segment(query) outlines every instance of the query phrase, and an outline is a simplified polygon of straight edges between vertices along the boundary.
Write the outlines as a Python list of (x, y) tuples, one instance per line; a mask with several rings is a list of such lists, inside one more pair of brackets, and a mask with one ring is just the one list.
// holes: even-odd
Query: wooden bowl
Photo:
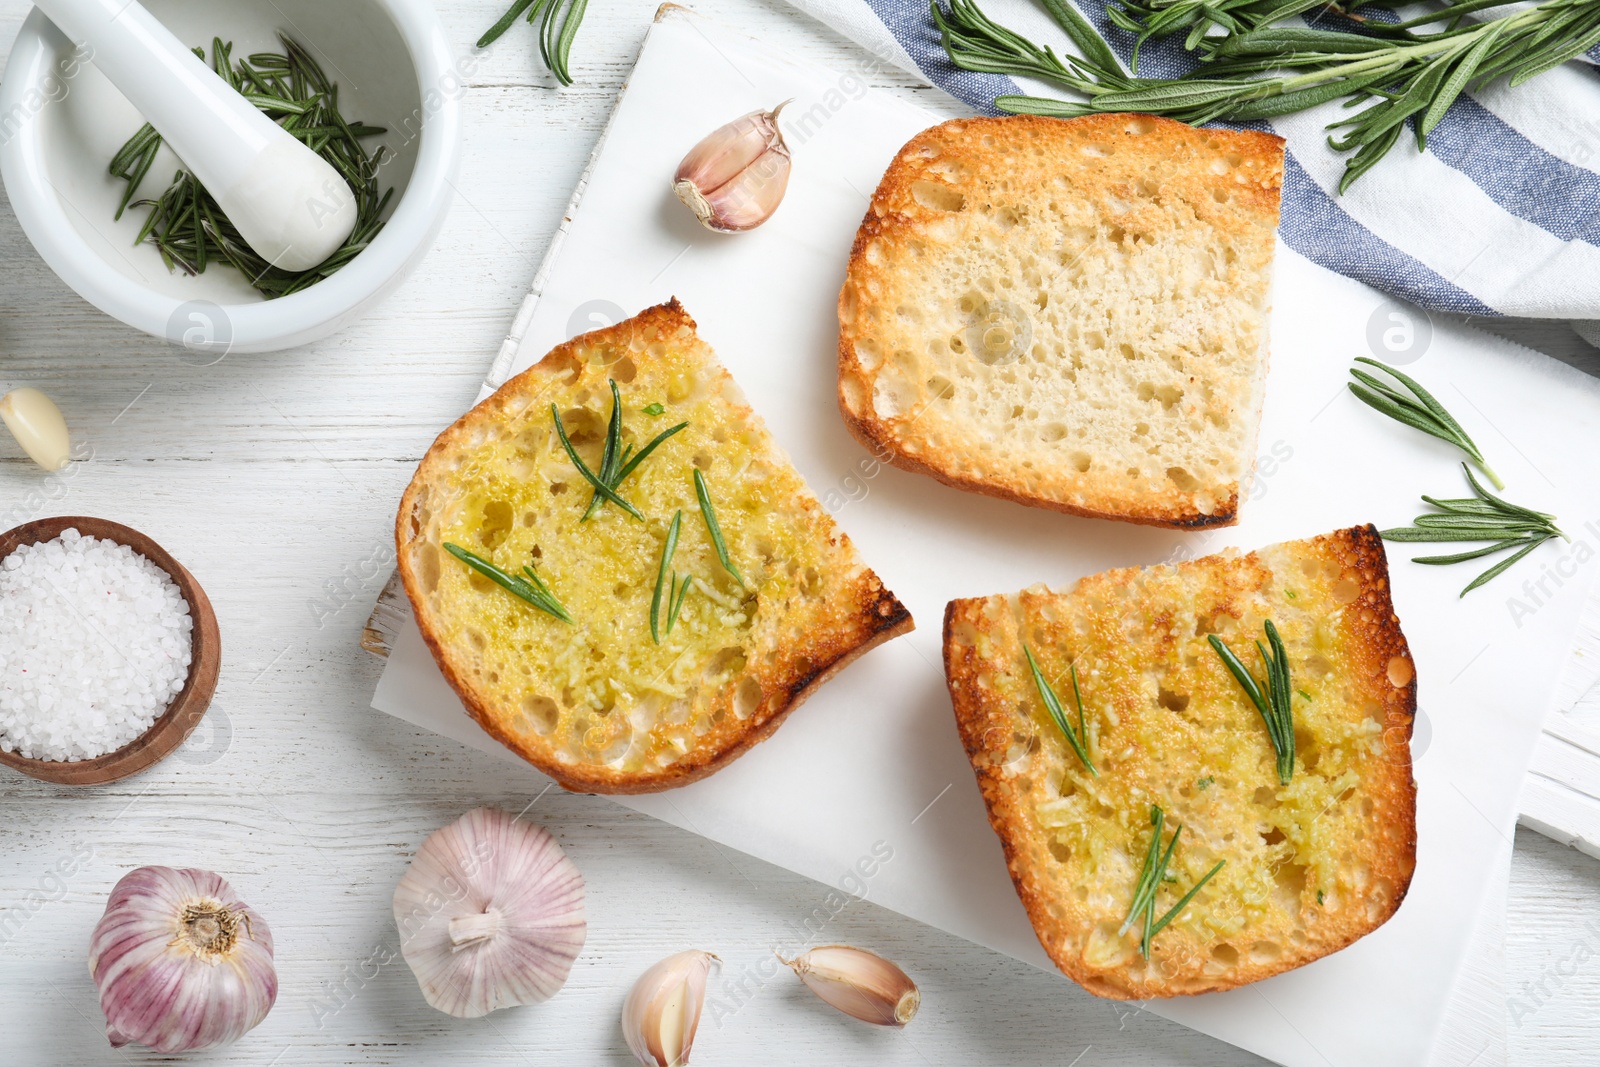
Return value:
[(69, 516), (31, 521), (0, 535), (0, 560), (20, 546), (51, 541), (68, 528), (76, 528), (81, 534), (126, 545), (161, 568), (171, 577), (187, 602), (193, 622), (191, 660), (187, 681), (165, 712), (143, 734), (121, 748), (95, 758), (76, 761), (39, 760), (0, 750), (0, 762), (36, 779), (62, 785), (94, 785), (120, 780), (145, 770), (179, 747), (203, 717), (213, 697), (220, 667), (220, 638), (216, 617), (206, 594), (190, 573), (151, 538), (127, 526), (93, 517)]

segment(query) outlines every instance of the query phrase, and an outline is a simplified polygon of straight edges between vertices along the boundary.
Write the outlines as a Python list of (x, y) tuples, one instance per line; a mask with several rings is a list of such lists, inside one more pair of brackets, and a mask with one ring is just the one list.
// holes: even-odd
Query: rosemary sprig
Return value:
[(1261, 716), (1276, 754), (1276, 770), (1281, 783), (1287, 785), (1294, 774), (1295, 744), (1292, 704), (1293, 689), (1291, 684), (1287, 653), (1277, 629), (1271, 620), (1266, 620), (1264, 628), (1270, 650), (1258, 638), (1255, 643), (1266, 670), (1266, 685), (1259, 684), (1249, 670), (1216, 634), (1208, 635), (1208, 641), (1240, 685)]
[(1350, 373), (1355, 381), (1348, 384), (1351, 392), (1369, 406), (1393, 419), (1455, 446), (1467, 455), (1497, 489), (1504, 489), (1504, 483), (1487, 464), (1480, 450), (1460, 425), (1429, 391), (1409, 376), (1393, 368), (1367, 357), (1357, 357), (1356, 362), (1370, 365), (1383, 371), (1401, 383), (1409, 392), (1410, 396), (1391, 384), (1352, 366)]
[(575, 466), (595, 490), (581, 520), (587, 522), (606, 501), (614, 503), (642, 522), (645, 516), (618, 494), (620, 486), (659, 445), (688, 426), (687, 422), (680, 423), (660, 433), (636, 453), (631, 445), (624, 449), (621, 442), (622, 430), (622, 406), (616, 380), (609, 381), (613, 402), (599, 473), (594, 472), (581, 458), (572, 444), (556, 405), (551, 403), (551, 413), (561, 444)]
[(1079, 759), (1092, 775), (1098, 777), (1098, 772), (1087, 753), (1087, 739), (1084, 710), (1074, 664), (1071, 668), (1071, 677), (1078, 714), (1078, 723), (1076, 732), (1068, 721), (1065, 712), (1055, 691), (1040, 669), (1029, 647), (1024, 644), (1024, 651), (1036, 688), (1050, 715)]
[[(950, 0), (948, 14), (930, 0), (945, 50), (956, 67), (983, 72), (1028, 75), (1057, 83), (1083, 97), (1076, 101), (1020, 95), (998, 96), (994, 106), (1010, 112), (1069, 117), (1092, 113), (1132, 111), (1163, 115), (1198, 125), (1217, 120), (1250, 121), (1288, 115), (1343, 97), (1353, 114), (1329, 125), (1331, 148), (1351, 154), (1339, 187), (1343, 193), (1397, 143), (1407, 122), (1413, 122), (1419, 150), (1456, 98), (1504, 75), (1514, 87), (1600, 44), (1600, 5), (1593, 0), (1547, 0), (1480, 23), (1462, 16), (1499, 5), (1485, 0), (1456, 0), (1417, 20), (1388, 25), (1349, 16), (1361, 33), (1276, 26), (1276, 21), (1318, 5), (1289, 0), (1231, 3), (1227, 0), (1135, 0), (1111, 18), (1146, 39), (1187, 30), (1186, 46), (1197, 52), (1201, 68), (1186, 78), (1154, 79), (1129, 76), (1069, 0), (1043, 0), (1046, 8), (1085, 55), (1060, 57), (987, 19), (972, 0)], [(1433, 32), (1417, 32), (1436, 23), (1445, 27)]]
[(1451, 554), (1414, 557), (1413, 562), (1429, 565), (1447, 565), (1471, 560), (1514, 549), (1511, 555), (1497, 562), (1472, 580), (1460, 593), (1462, 597), (1497, 577), (1552, 537), (1567, 537), (1555, 524), (1555, 516), (1512, 504), (1492, 494), (1479, 483), (1464, 462), (1461, 466), (1474, 495), (1468, 498), (1440, 499), (1424, 495), (1422, 500), (1437, 510), (1418, 517), (1411, 526), (1381, 531), (1380, 537), (1392, 542), (1436, 543), (1459, 542), (1491, 542), (1481, 547)]
[(480, 49), (486, 48), (501, 36), (522, 16), (530, 24), (540, 18), (539, 41), (540, 54), (545, 65), (563, 86), (572, 84), (569, 67), (571, 47), (586, 10), (587, 0), (516, 0), (502, 17), (481, 36), (476, 45)]
[(571, 623), (575, 621), (558, 600), (551, 589), (538, 575), (531, 564), (524, 566), (522, 575), (510, 574), (484, 559), (452, 543), (444, 543), (445, 550), (471, 568), (536, 608), (564, 622)]
[(722, 533), (703, 473), (697, 466), (692, 474), (701, 513), (721, 565), (742, 587), (746, 584), (741, 574), (731, 561), (724, 537)]
[(1226, 860), (1220, 860), (1185, 893), (1160, 919), (1156, 919), (1156, 897), (1161, 884), (1169, 879), (1168, 869), (1182, 831), (1182, 824), (1177, 825), (1170, 840), (1164, 850), (1162, 844), (1165, 816), (1159, 805), (1152, 805), (1150, 819), (1153, 831), (1129, 910), (1118, 931), (1118, 936), (1123, 936), (1137, 920), (1143, 927), (1140, 943), (1141, 954), (1148, 960), (1152, 940), (1189, 904), (1198, 893), (1225, 865)]
[[(289, 36), (279, 34), (285, 53), (257, 53), (235, 63), (231, 55), (232, 44), (213, 38), (210, 62), (215, 72), (270, 117), (332, 165), (348, 183), (356, 199), (357, 221), (350, 238), (325, 261), (308, 271), (292, 272), (273, 267), (246, 243), (207, 190), (188, 172), (180, 169), (167, 189), (154, 199), (134, 199), (164, 142), (155, 129), (146, 123), (119, 150), (109, 164), (109, 173), (127, 183), (114, 218), (120, 219), (128, 207), (149, 207), (149, 213), (134, 243), (153, 243), (168, 268), (197, 276), (215, 261), (234, 267), (262, 294), (270, 299), (295, 293), (333, 274), (361, 253), (384, 227), (383, 215), (393, 195), (393, 188), (381, 192), (376, 173), (387, 155), (384, 147), (369, 155), (360, 141), (387, 132), (384, 128), (346, 121), (338, 107), (338, 87), (329, 81), (316, 60)], [(195, 54), (204, 61), (205, 49), (195, 48)]]
[(680, 508), (674, 515), (663, 547), (650, 609), (650, 625), (652, 637), (656, 644), (660, 644), (661, 634), (660, 614), (664, 591), (668, 604), (668, 616), (666, 624), (666, 630), (669, 634), (682, 606), (682, 600), (686, 595), (693, 576), (686, 576), (680, 593), (675, 570), (669, 575), (669, 567), (677, 546), (681, 528), (682, 512)]

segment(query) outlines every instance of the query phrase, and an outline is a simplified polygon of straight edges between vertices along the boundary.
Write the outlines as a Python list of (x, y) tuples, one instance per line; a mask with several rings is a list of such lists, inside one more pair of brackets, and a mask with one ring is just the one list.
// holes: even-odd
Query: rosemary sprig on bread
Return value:
[[(1393, 605), (1383, 543), (1373, 527), (1362, 526), (1246, 552), (1085, 576), (1061, 591), (1038, 585), (1013, 593), (951, 601), (945, 613), (944, 664), (956, 722), (1014, 883), (1045, 951), (1065, 973), (1096, 995), (1126, 999), (1198, 994), (1260, 980), (1339, 950), (1383, 923), (1399, 907), (1416, 862), (1415, 788), (1407, 743), (1416, 710), (1417, 678)], [(1292, 782), (1283, 786), (1275, 774), (1275, 753), (1241, 704), (1240, 684), (1208, 644), (1208, 636), (1239, 634), (1243, 619), (1270, 619), (1305, 700), (1295, 705), (1296, 760)], [(1090, 774), (1023, 667), (1030, 651), (1044, 670), (1064, 676), (1070, 663), (1095, 665), (1079, 672), (1083, 703), (1092, 713), (1096, 775)], [(1151, 834), (1152, 804), (1164, 829)], [(1181, 844), (1169, 831), (1182, 823)]]
[(1161, 844), (1166, 814), (1160, 806), (1152, 804), (1150, 815), (1152, 833), (1132, 902), (1118, 932), (1121, 937), (1136, 921), (1142, 923), (1140, 954), (1149, 960), (1151, 942), (1194, 898), (1200, 891), (1226, 864), (1226, 860), (1220, 858), (1160, 919), (1156, 919), (1156, 900), (1159, 889), (1169, 878), (1168, 870), (1183, 829), (1182, 823), (1175, 826), (1173, 834), (1164, 851)]
[(481, 557), (448, 541), (441, 547), (472, 569), (539, 610), (564, 622), (573, 623), (573, 618), (561, 604), (550, 588), (539, 576), (532, 565), (524, 565), (521, 576), (510, 574)]
[(1053, 687), (1040, 669), (1029, 646), (1024, 645), (1023, 649), (1036, 689), (1048, 712), (1086, 769), (1093, 775), (1099, 775), (1088, 753), (1088, 738), (1085, 723), (1085, 714), (1075, 664), (1070, 667), (1070, 674), (1078, 715), (1078, 725), (1076, 730), (1070, 725), (1058, 696)]
[[(423, 460), (403, 499), (396, 527), (399, 567), (422, 637), (469, 713), (494, 737), (569, 789), (607, 793), (639, 793), (675, 787), (707, 776), (774, 732), (788, 714), (846, 663), (912, 626), (910, 618), (814, 496), (680, 305), (674, 302), (558, 346), (443, 432)], [(534, 559), (558, 568), (560, 604), (576, 622), (568, 628), (506, 602), (506, 590), (444, 546), (450, 545), (491, 564)], [(701, 508), (698, 469), (717, 534), (692, 520)], [(743, 577), (742, 587), (725, 575), (724, 560)], [(669, 419), (651, 423), (653, 404)], [(670, 436), (655, 431), (670, 420)]]
[(1271, 651), (1257, 639), (1255, 645), (1266, 669), (1265, 683), (1258, 682), (1249, 670), (1216, 634), (1208, 634), (1208, 641), (1254, 705), (1266, 726), (1276, 757), (1276, 769), (1281, 784), (1288, 785), (1294, 772), (1296, 746), (1292, 708), (1293, 689), (1291, 685), (1287, 653), (1275, 624), (1270, 619), (1265, 621), (1264, 628)]
[(560, 413), (552, 402), (550, 409), (556, 430), (563, 447), (572, 463), (595, 490), (583, 516), (583, 521), (589, 521), (605, 501), (611, 501), (640, 521), (645, 520), (643, 514), (620, 496), (618, 490), (646, 458), (668, 439), (687, 428), (687, 422), (680, 423), (660, 433), (635, 453), (630, 445), (625, 448), (621, 445), (622, 429), (622, 406), (616, 380), (608, 379), (613, 401), (599, 473), (591, 470), (573, 446)]

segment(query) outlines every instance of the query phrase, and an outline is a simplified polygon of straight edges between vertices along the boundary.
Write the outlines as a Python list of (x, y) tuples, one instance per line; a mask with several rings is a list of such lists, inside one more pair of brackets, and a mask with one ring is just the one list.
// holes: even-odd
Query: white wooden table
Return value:
[[(421, 838), (477, 803), (521, 809), (537, 795), (518, 768), (408, 727), (367, 707), (381, 664), (356, 646), (363, 621), (389, 569), (393, 509), (412, 468), (436, 432), (470, 403), (565, 206), (654, 10), (656, 0), (595, 0), (574, 52), (578, 85), (557, 92), (539, 67), (525, 26), (484, 56), (467, 93), (468, 137), (457, 203), (439, 242), (417, 276), (372, 319), (311, 348), (194, 368), (176, 350), (128, 331), (82, 302), (37, 259), (7, 206), (0, 209), (0, 391), (28, 382), (54, 395), (94, 457), (59, 476), (43, 476), (0, 440), (0, 524), (47, 514), (90, 513), (132, 524), (157, 538), (198, 576), (218, 609), (225, 651), (221, 682), (208, 722), (174, 758), (128, 783), (76, 792), (0, 774), (0, 1062), (21, 1067), (154, 1062), (157, 1056), (109, 1049), (84, 961), (87, 937), (116, 878), (138, 864), (199, 866), (221, 871), (274, 926), (282, 988), (275, 1011), (245, 1042), (202, 1062), (253, 1064), (628, 1064), (617, 1016), (630, 980), (655, 958), (690, 946), (717, 950), (742, 988), (713, 983), (722, 1006), (703, 1021), (695, 1063), (1240, 1065), (1262, 1061), (1127, 1006), (1093, 999), (1066, 982), (862, 903), (828, 918), (824, 939), (866, 944), (902, 962), (924, 988), (923, 1014), (905, 1033), (882, 1034), (834, 1014), (784, 976), (763, 983), (753, 969), (825, 903), (824, 887), (593, 798), (549, 792), (527, 814), (553, 831), (588, 878), (591, 937), (566, 989), (550, 1003), (462, 1023), (427, 1008), (402, 961), (388, 901)], [(1600, 924), (1584, 925), (1600, 903), (1600, 864), (1524, 830), (1518, 837), (1507, 927), (1513, 1063), (1593, 1063), (1600, 1052)], [(824, 64), (848, 64), (853, 47), (775, 0), (703, 0), (699, 10)], [(462, 52), (500, 12), (499, 0), (459, 0), (446, 5), (447, 26)], [(874, 81), (934, 109), (955, 108), (943, 95), (885, 68)], [(17, 0), (0, 1), (0, 49), (7, 50), (28, 7)], [(1582, 352), (1560, 327), (1518, 337)]]

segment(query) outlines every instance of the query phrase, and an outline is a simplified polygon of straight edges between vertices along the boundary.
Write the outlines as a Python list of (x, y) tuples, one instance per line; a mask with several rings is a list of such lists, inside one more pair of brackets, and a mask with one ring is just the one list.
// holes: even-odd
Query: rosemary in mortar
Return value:
[[(169, 269), (197, 276), (217, 261), (238, 269), (256, 290), (269, 298), (285, 296), (307, 288), (345, 266), (369, 245), (384, 225), (382, 216), (393, 195), (393, 187), (381, 192), (377, 176), (387, 151), (381, 147), (369, 155), (361, 141), (387, 132), (384, 128), (347, 121), (339, 110), (337, 86), (329, 80), (316, 60), (290, 36), (278, 35), (285, 53), (255, 53), (236, 63), (231, 58), (232, 44), (213, 38), (210, 61), (213, 70), (254, 105), (334, 167), (348, 183), (357, 201), (357, 224), (347, 241), (324, 262), (307, 271), (293, 272), (273, 267), (246, 243), (207, 190), (188, 172), (180, 169), (169, 186), (155, 199), (134, 199), (162, 146), (162, 137), (147, 123), (122, 146), (109, 165), (109, 174), (127, 183), (115, 217), (119, 220), (129, 207), (149, 207), (149, 213), (135, 243), (151, 242)], [(194, 53), (205, 62), (205, 49), (195, 48)]]
[[(949, 0), (948, 10), (931, 0), (933, 18), (951, 62), (966, 70), (1041, 78), (1079, 94), (1076, 101), (1023, 95), (1002, 95), (993, 101), (1002, 111), (1063, 117), (1129, 111), (1162, 115), (1197, 125), (1223, 119), (1238, 122), (1266, 120), (1343, 98), (1349, 116), (1329, 124), (1331, 148), (1351, 154), (1339, 186), (1342, 193), (1388, 153), (1411, 122), (1419, 150), (1456, 98), (1502, 76), (1514, 87), (1581, 54), (1600, 42), (1600, 3), (1595, 0), (1546, 0), (1482, 22), (1465, 19), (1466, 15), (1511, 4), (1513, 0), (1453, 0), (1405, 22), (1387, 23), (1362, 17), (1360, 9), (1399, 7), (1399, 0), (1339, 5), (1296, 0), (1119, 0), (1107, 8), (1110, 19), (1143, 41), (1181, 32), (1200, 64), (1189, 76), (1170, 79), (1142, 78), (1125, 72), (1111, 49), (1070, 0), (1041, 1), (1083, 55), (1062, 57), (991, 21), (972, 0)], [(1354, 31), (1280, 26), (1280, 20), (1320, 7)]]

